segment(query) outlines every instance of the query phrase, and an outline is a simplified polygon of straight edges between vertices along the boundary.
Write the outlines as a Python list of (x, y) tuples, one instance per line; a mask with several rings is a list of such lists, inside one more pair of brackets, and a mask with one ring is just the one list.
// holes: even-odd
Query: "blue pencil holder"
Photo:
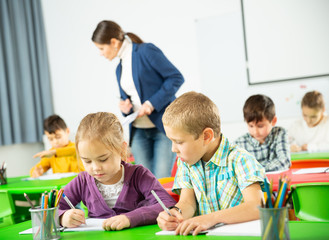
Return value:
[(261, 234), (262, 240), (290, 240), (289, 228), (288, 223), (288, 211), (287, 207), (279, 208), (263, 208), (259, 207), (260, 214), (261, 228)]
[(44, 209), (40, 209), (40, 207), (34, 209), (30, 209), (32, 222), (32, 228), (33, 240), (53, 240), (60, 239), (60, 236), (58, 220), (58, 215), (57, 213), (58, 207)]

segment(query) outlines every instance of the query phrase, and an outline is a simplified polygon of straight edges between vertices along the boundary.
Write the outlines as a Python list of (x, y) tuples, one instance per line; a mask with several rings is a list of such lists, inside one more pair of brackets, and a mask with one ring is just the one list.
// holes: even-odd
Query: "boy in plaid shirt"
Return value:
[(218, 223), (235, 223), (259, 219), (259, 212), (257, 208), (262, 202), (262, 192), (260, 184), (265, 178), (264, 169), (251, 154), (235, 145), (230, 144), (227, 138), (221, 133), (220, 124), (220, 119), (217, 107), (209, 98), (200, 93), (188, 92), (179, 97), (168, 106), (162, 118), (166, 134), (172, 142), (172, 151), (178, 154), (178, 167), (173, 188), (174, 192), (180, 194), (180, 199), (175, 206), (169, 207), (171, 216), (164, 211), (159, 214), (157, 221), (160, 228), (164, 230), (175, 230), (177, 234), (186, 235), (193, 231), (193, 235), (197, 235), (201, 231), (208, 229)]
[(290, 149), (287, 132), (284, 128), (276, 126), (277, 118), (275, 112), (275, 107), (273, 101), (268, 97), (264, 95), (253, 95), (246, 100), (243, 110), (245, 120), (247, 124), (249, 132), (238, 138), (235, 142), (237, 145), (245, 149), (256, 157), (257, 161), (264, 166), (266, 172), (271, 171), (276, 171), (287, 170), (291, 166)]

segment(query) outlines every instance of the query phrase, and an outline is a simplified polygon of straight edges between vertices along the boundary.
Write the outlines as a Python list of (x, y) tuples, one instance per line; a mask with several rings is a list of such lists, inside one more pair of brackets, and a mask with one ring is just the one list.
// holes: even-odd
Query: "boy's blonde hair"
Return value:
[(316, 91), (309, 91), (311, 92), (307, 92), (302, 99), (301, 106), (302, 107), (306, 107), (319, 110), (324, 110), (325, 106), (325, 105), (324, 101), (323, 96), (320, 92)]
[(114, 114), (106, 112), (90, 113), (82, 119), (80, 123), (76, 135), (75, 140), (76, 150), (79, 154), (79, 150), (78, 148), (79, 142), (84, 140), (91, 141), (97, 140), (104, 144), (109, 150), (121, 156), (121, 159), (125, 161), (127, 158), (127, 151), (125, 147), (123, 147), (124, 139), (123, 129), (121, 124), (117, 117)]
[(220, 118), (218, 109), (216, 105), (206, 96), (200, 93), (192, 91), (184, 94), (179, 97), (170, 104), (166, 109), (162, 119), (164, 125), (169, 127), (182, 129), (191, 134), (194, 135), (195, 139), (199, 138), (199, 137), (205, 128), (209, 128), (213, 129), (214, 133), (214, 137), (218, 137), (221, 133), (220, 124)]

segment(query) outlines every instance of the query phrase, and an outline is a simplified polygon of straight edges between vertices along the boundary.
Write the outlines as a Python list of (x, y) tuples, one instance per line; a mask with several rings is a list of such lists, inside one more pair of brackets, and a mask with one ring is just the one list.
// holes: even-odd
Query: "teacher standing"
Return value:
[(116, 72), (117, 79), (121, 97), (119, 105), (121, 112), (125, 115), (138, 111), (138, 117), (130, 126), (130, 139), (132, 152), (137, 164), (141, 164), (150, 169), (157, 178), (170, 176), (170, 172), (175, 155), (171, 150), (171, 141), (166, 137), (162, 122), (162, 116), (167, 106), (176, 98), (175, 94), (183, 83), (184, 79), (182, 75), (178, 70), (166, 57), (161, 50), (151, 43), (145, 43), (136, 35), (132, 33), (125, 33), (118, 24), (112, 21), (102, 21), (97, 26), (92, 36), (92, 40), (102, 55), (110, 61), (116, 57), (120, 58), (120, 62), (117, 67)]

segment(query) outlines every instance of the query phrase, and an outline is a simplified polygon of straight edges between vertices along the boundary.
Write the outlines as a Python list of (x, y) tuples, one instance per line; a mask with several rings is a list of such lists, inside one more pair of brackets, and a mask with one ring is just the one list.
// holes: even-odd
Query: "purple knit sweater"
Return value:
[[(95, 179), (86, 172), (82, 172), (69, 183), (65, 186), (64, 191), (65, 194), (70, 200), (74, 206), (82, 201), (88, 209), (88, 214), (90, 218), (110, 218), (110, 217), (122, 214), (126, 215), (130, 220), (130, 227), (133, 227), (141, 225), (156, 224), (156, 219), (158, 215), (163, 209), (151, 193), (151, 190), (154, 190), (166, 206), (168, 207), (176, 204), (175, 200), (170, 196), (150, 171), (141, 165), (133, 165), (122, 161), (122, 165), (124, 166), (124, 184), (121, 192), (113, 208), (109, 208), (98, 189), (95, 182)], [(66, 201), (62, 198), (59, 204), (59, 208), (58, 212), (60, 216), (70, 208)]]

